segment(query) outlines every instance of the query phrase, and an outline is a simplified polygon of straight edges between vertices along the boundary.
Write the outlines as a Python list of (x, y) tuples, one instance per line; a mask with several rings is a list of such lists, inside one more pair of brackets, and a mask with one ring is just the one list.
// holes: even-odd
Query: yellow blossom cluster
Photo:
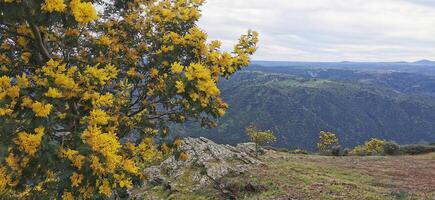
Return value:
[(38, 151), (42, 138), (43, 137), (45, 128), (43, 127), (39, 127), (34, 130), (35, 134), (31, 134), (24, 132), (22, 132), (18, 133), (18, 136), (16, 142), (18, 146), (21, 150), (25, 152), (30, 156), (32, 156)]
[(77, 168), (77, 169), (81, 169), (85, 161), (86, 157), (80, 154), (77, 150), (65, 149), (60, 149), (59, 156), (60, 154), (60, 157), (66, 158), (70, 160), (71, 161), (71, 165)]
[(6, 168), (2, 166), (0, 166), (0, 195), (1, 195), (6, 191), (8, 186), (11, 182), (11, 178), (8, 174), (8, 172)]
[(45, 104), (35, 101), (37, 102), (32, 103), (31, 106), (32, 109), (35, 114), (35, 116), (40, 117), (48, 117), (49, 113), (50, 114), (53, 107), (53, 105), (49, 104)]
[(72, 12), (73, 15), (76, 21), (80, 23), (88, 23), (96, 20), (99, 18), (95, 9), (92, 4), (93, 3), (87, 2), (82, 2), (79, 0), (71, 0), (70, 5)]
[(335, 133), (325, 131), (321, 131), (319, 137), (319, 143), (317, 144), (319, 151), (323, 152), (330, 151), (333, 146), (339, 145), (339, 141)]
[(383, 153), (384, 153), (384, 146), (386, 142), (387, 141), (375, 138), (372, 138), (364, 143), (363, 145), (360, 145), (352, 149), (349, 153), (351, 155), (379, 155)]
[(63, 97), (62, 93), (57, 89), (55, 88), (49, 87), (48, 91), (44, 94), (45, 96), (53, 98), (59, 98)]
[(66, 4), (65, 6), (64, 0), (45, 0), (41, 7), (41, 10), (51, 13), (52, 12), (63, 12), (66, 8)]

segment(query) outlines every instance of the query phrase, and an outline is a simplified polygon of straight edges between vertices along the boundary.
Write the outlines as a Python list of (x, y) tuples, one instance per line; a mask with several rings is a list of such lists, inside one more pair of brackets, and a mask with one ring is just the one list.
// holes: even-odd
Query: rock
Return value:
[[(217, 144), (208, 139), (202, 137), (200, 138), (185, 138), (183, 145), (179, 148), (188, 154), (188, 159), (185, 161), (178, 160), (173, 156), (165, 160), (158, 166), (150, 167), (147, 171), (150, 178), (147, 183), (148, 185), (169, 184), (168, 188), (172, 190), (177, 190), (181, 187), (187, 187), (186, 184), (190, 184), (188, 188), (195, 190), (210, 184), (217, 184), (218, 179), (231, 174), (239, 174), (243, 173), (249, 169), (249, 167), (262, 164), (262, 162), (254, 157), (255, 153), (255, 143), (250, 143), (238, 144), (236, 147), (228, 145)], [(186, 181), (186, 177), (191, 180)]]

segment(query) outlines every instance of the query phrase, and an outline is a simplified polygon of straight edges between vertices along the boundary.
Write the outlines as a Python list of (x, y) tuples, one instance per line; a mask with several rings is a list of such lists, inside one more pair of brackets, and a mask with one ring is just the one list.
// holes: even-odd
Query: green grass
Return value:
[[(395, 181), (396, 175), (391, 167), (398, 161), (406, 163), (413, 160), (421, 165), (428, 164), (420, 167), (433, 167), (435, 154), (430, 154), (422, 156), (386, 157), (328, 157), (313, 155), (294, 155), (286, 153), (269, 151), (267, 155), (260, 157), (266, 165), (254, 167), (242, 175), (225, 177), (220, 182), (235, 190), (232, 194), (239, 199), (253, 200), (294, 199), (323, 199), (327, 200), (340, 199), (369, 200), (392, 200), (401, 199), (432, 200), (435, 196), (435, 189), (429, 192), (424, 188), (416, 188), (412, 191), (408, 191), (402, 188), (401, 182)], [(172, 191), (164, 190), (161, 186), (150, 189), (143, 199), (230, 199), (212, 186), (195, 191), (191, 191), (192, 182), (188, 171), (177, 181), (183, 185)], [(266, 190), (256, 191), (248, 191), (244, 189), (247, 184), (264, 187)], [(377, 174), (380, 171), (382, 175)]]
[[(250, 197), (253, 198), (264, 199), (273, 198), (277, 195), (293, 195), (307, 198), (308, 199), (314, 198), (319, 199), (338, 199), (342, 198), (351, 199), (394, 199), (388, 197), (388, 190), (371, 185), (374, 181), (372, 177), (362, 174), (352, 170), (344, 170), (329, 166), (319, 166), (317, 163), (297, 162), (273, 160), (268, 160), (269, 165), (265, 168), (261, 169), (255, 169), (252, 173), (259, 172), (263, 176), (253, 176), (252, 180), (260, 184), (268, 185), (272, 185), (271, 189), (268, 193)], [(292, 189), (297, 191), (290, 192)]]

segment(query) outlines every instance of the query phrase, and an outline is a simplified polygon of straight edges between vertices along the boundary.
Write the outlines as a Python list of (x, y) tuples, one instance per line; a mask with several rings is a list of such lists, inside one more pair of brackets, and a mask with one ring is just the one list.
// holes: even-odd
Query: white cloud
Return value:
[(238, 37), (249, 29), (254, 29), (260, 33), (260, 48), (253, 59), (272, 60), (338, 61), (344, 60), (363, 61), (385, 61), (429, 59), (435, 59), (435, 1), (425, 0), (208, 0), (202, 9), (203, 17), (200, 22), (200, 26), (209, 34), (210, 38), (223, 40), (225, 49), (231, 50), (231, 45), (237, 41)]

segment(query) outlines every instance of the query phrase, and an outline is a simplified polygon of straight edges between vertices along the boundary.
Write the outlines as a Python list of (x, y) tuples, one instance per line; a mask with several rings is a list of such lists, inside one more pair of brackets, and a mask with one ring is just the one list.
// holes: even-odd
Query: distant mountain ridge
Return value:
[(413, 62), (415, 64), (432, 65), (435, 65), (435, 61), (433, 61), (424, 59), (419, 61)]
[(428, 74), (401, 72), (370, 71), (334, 68), (314, 68), (305, 66), (297, 67), (277, 67), (254, 65), (223, 82), (220, 86), (224, 100), (228, 102), (230, 107), (227, 113), (223, 118), (218, 120), (218, 127), (214, 129), (199, 129), (196, 125), (188, 124), (174, 128), (175, 133), (184, 136), (202, 136), (210, 138), (218, 142), (233, 144), (248, 141), (243, 129), (251, 122), (257, 123), (260, 128), (273, 130), (277, 135), (278, 140), (275, 146), (290, 148), (301, 148), (315, 150), (320, 129), (336, 132), (345, 147), (353, 147), (373, 137), (391, 140), (401, 143), (435, 142), (435, 76)]
[(276, 61), (256, 60), (251, 62), (252, 65), (271, 66), (287, 66), (304, 65), (308, 65), (312, 64), (319, 65), (325, 65), (329, 66), (334, 65), (340, 66), (338, 65), (364, 65), (362, 66), (371, 65), (411, 65), (418, 64), (431, 65), (435, 66), (435, 61), (433, 61), (426, 59), (416, 61), (412, 62), (403, 61), (389, 62), (360, 62), (352, 61), (330, 62), (324, 62), (318, 61), (320, 62), (310, 61)]

